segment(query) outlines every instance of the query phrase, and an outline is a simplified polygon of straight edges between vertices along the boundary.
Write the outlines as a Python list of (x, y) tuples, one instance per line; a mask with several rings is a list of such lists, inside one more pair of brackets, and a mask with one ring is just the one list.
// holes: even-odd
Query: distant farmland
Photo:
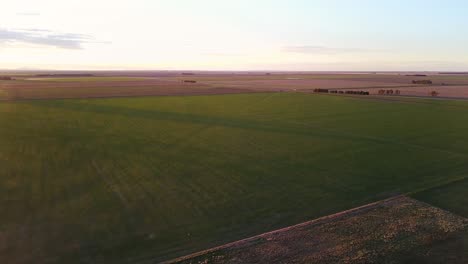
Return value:
[(326, 89), (339, 90), (343, 92), (356, 90), (368, 92), (372, 95), (378, 95), (381, 89), (395, 91), (398, 96), (409, 96), (428, 97), (433, 96), (433, 92), (442, 98), (468, 98), (468, 75), (459, 74), (443, 75), (434, 73), (428, 74), (411, 75), (399, 73), (383, 73), (379, 74), (361, 73), (272, 73), (250, 72), (235, 73), (219, 72), (215, 73), (209, 72), (186, 73), (174, 72), (94, 72), (90, 74), (83, 73), (75, 74), (51, 73), (42, 74), (28, 73), (13, 73), (8, 76), (14, 80), (0, 80), (0, 100), (9, 100), (83, 98), (98, 98), (141, 96), (194, 95), (231, 94), (263, 92), (311, 92), (315, 89)]
[[(137, 263), (147, 261), (162, 261), (228, 242), (333, 213), (402, 193), (413, 193), (416, 197), (467, 217), (466, 205), (450, 205), (462, 197), (468, 171), (468, 102), (419, 99), (386, 100), (292, 93), (259, 93), (253, 94), (184, 97), (180, 96), (133, 98), (53, 100), (0, 102), (0, 258), (5, 263)], [(464, 185), (451, 185), (456, 180)]]

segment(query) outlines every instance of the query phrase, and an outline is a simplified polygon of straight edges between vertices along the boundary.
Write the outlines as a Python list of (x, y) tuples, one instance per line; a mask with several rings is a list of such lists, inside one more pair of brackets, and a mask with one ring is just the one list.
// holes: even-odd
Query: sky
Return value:
[(39, 1), (23, 0), (1, 0), (0, 19), (0, 69), (112, 70), (266, 70), (323, 71), (468, 71), (468, 1), (404, 0), (242, 0), (43, 0)]

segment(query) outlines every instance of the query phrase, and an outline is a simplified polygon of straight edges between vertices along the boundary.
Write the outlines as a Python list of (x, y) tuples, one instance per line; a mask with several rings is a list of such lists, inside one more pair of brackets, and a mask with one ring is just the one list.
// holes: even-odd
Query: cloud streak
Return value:
[(82, 49), (82, 44), (92, 42), (92, 37), (86, 35), (70, 33), (61, 33), (48, 30), (40, 29), (16, 29), (12, 30), (0, 28), (0, 43), (24, 43), (54, 47), (64, 49)]
[(316, 46), (307, 45), (303, 46), (286, 46), (282, 48), (282, 52), (299, 53), (309, 54), (326, 55), (336, 54), (351, 53), (360, 53), (377, 52), (376, 50), (357, 48), (338, 48), (322, 46)]

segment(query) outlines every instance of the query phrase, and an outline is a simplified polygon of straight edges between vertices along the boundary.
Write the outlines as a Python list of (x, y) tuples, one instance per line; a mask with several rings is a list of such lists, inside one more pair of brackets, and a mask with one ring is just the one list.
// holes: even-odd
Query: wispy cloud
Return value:
[(317, 46), (306, 45), (302, 46), (286, 46), (282, 48), (282, 52), (301, 53), (313, 54), (326, 55), (332, 54), (353, 53), (360, 53), (377, 52), (377, 50), (358, 48), (340, 48), (321, 46)]
[(58, 48), (67, 49), (82, 49), (82, 44), (87, 43), (92, 43), (94, 39), (90, 36), (81, 34), (67, 33), (63, 33), (42, 29), (12, 29), (14, 30), (0, 28), (0, 43), (26, 43), (40, 45), (50, 46)]

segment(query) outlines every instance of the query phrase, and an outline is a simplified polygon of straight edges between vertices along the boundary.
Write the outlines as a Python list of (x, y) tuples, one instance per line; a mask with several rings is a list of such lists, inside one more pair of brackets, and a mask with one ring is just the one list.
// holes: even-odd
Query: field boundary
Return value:
[(42, 98), (28, 98), (8, 99), (4, 99), (0, 98), (0, 103), (5, 102), (16, 102), (39, 101), (64, 100), (79, 100), (102, 99), (109, 99), (132, 98), (136, 98), (159, 97), (186, 97), (209, 96), (218, 96), (229, 95), (256, 94), (260, 94), (281, 93), (277, 91), (246, 91), (230, 93), (221, 93), (217, 94), (209, 93), (203, 94), (205, 93), (195, 94), (178, 94), (156, 95), (124, 95), (118, 96), (120, 95), (104, 96), (95, 96), (73, 97), (64, 97)]
[[(339, 97), (346, 98), (371, 101), (393, 103), (420, 104), (430, 104), (434, 101), (455, 101), (464, 102), (468, 101), (468, 96), (467, 98), (463, 97), (438, 97), (422, 96), (400, 95), (355, 95), (337, 94), (315, 93), (306, 92), (306, 94), (311, 94), (321, 96)], [(297, 93), (301, 93), (301, 91), (297, 91)], [(413, 99), (412, 102), (408, 99)], [(456, 107), (455, 105), (450, 107)], [(409, 100), (403, 100), (407, 99)]]
[(441, 188), (454, 184), (468, 180), (468, 176), (461, 176), (463, 177), (458, 177), (454, 179), (442, 182), (436, 185), (434, 185), (424, 188), (420, 188), (413, 191), (409, 192), (406, 193), (407, 196), (411, 196), (420, 193), (433, 190), (436, 189)]
[(334, 218), (340, 218), (344, 217), (360, 212), (364, 210), (369, 210), (379, 206), (383, 204), (395, 201), (404, 198), (410, 199), (414, 200), (414, 199), (405, 195), (398, 195), (389, 198), (370, 203), (339, 212), (329, 215), (324, 216), (311, 220), (294, 225), (282, 228), (267, 232), (247, 238), (239, 240), (197, 252), (184, 256), (170, 260), (161, 262), (161, 264), (172, 264), (191, 259), (208, 254), (213, 252), (231, 247), (242, 243), (254, 241), (260, 238), (271, 235), (310, 225), (314, 225), (322, 223)]
[[(76, 100), (99, 99), (137, 98), (154, 97), (184, 97), (207, 96), (232, 95), (251, 94), (266, 94), (289, 93), (295, 93), (319, 95), (361, 99), (405, 103), (421, 103), (421, 102), (398, 100), (402, 98), (425, 100), (459, 101), (468, 101), (468, 97), (436, 97), (412, 95), (368, 95), (364, 96), (360, 95), (332, 94), (321, 94), (313, 93), (311, 89), (283, 90), (255, 90), (251, 88), (230, 88), (238, 91), (214, 93), (209, 93), (217, 90), (221, 90), (226, 87), (214, 87), (212, 88), (207, 88), (199, 91), (200, 93), (187, 94), (183, 93), (166, 94), (130, 95), (114, 95), (78, 96), (73, 96), (34, 98), (0, 98), (0, 102), (14, 102), (35, 101), (58, 100)], [(347, 90), (370, 89), (379, 89), (377, 88), (371, 88), (362, 87), (358, 88), (337, 88), (337, 90)]]

